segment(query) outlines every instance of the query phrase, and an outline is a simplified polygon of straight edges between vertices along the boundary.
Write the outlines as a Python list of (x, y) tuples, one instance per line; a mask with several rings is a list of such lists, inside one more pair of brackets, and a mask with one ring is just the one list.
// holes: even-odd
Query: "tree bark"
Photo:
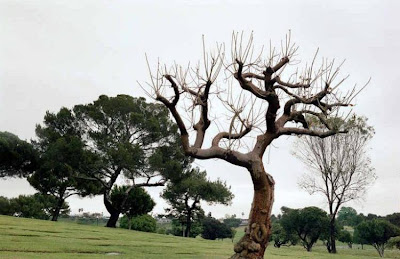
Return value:
[(132, 224), (131, 219), (132, 221), (132, 217), (128, 217), (128, 229), (131, 230)]
[(335, 221), (335, 217), (334, 215), (330, 222), (330, 249), (329, 253), (333, 253), (335, 254), (337, 253), (336, 246), (336, 232)]
[(331, 253), (331, 248), (330, 237), (328, 237), (328, 241), (326, 242), (326, 246), (328, 253)]
[(274, 181), (272, 177), (265, 172), (261, 159), (257, 161), (253, 161), (252, 166), (249, 170), (251, 175), (254, 188), (254, 193), (252, 205), (249, 218), (249, 224), (246, 229), (245, 234), (241, 239), (234, 247), (235, 254), (231, 257), (232, 259), (245, 258), (257, 259), (264, 258), (264, 254), (269, 241), (269, 239), (271, 232), (271, 224), (270, 220), (272, 207), (274, 199)]
[(59, 197), (59, 201), (58, 199), (57, 205), (53, 213), (51, 221), (57, 221), (61, 210), (61, 208), (64, 202), (64, 199), (60, 198)]
[(120, 211), (115, 208), (112, 204), (110, 200), (109, 195), (106, 191), (104, 194), (104, 203), (107, 210), (110, 214), (110, 217), (108, 221), (107, 222), (106, 227), (109, 227), (116, 228), (116, 224), (119, 218)]
[(376, 249), (378, 252), (380, 257), (384, 257), (384, 245), (373, 245)]
[(113, 212), (115, 213), (110, 213), (110, 217), (108, 221), (107, 222), (106, 227), (116, 228), (116, 224), (119, 218), (119, 214), (121, 213), (118, 212)]
[(189, 210), (188, 213), (186, 220), (186, 227), (184, 236), (187, 237), (191, 236), (190, 235), (191, 223), (191, 214)]

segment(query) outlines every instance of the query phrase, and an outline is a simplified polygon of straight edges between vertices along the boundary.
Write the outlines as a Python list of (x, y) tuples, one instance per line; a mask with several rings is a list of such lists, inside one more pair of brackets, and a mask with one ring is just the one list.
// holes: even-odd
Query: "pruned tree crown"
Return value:
[[(169, 68), (158, 63), (157, 68), (154, 72), (147, 61), (151, 77), (150, 85), (151, 91), (147, 91), (145, 87), (141, 87), (154, 99), (163, 103), (170, 111), (180, 130), (183, 147), (186, 154), (199, 159), (220, 158), (237, 165), (249, 168), (252, 161), (261, 158), (269, 144), (281, 135), (310, 135), (324, 138), (347, 130), (334, 127), (329, 118), (339, 116), (339, 107), (352, 106), (351, 102), (359, 92), (354, 87), (344, 93), (339, 91), (339, 87), (348, 78), (338, 76), (342, 63), (336, 66), (335, 60), (322, 59), (317, 63), (318, 50), (311, 61), (301, 70), (292, 68), (300, 63), (296, 59), (298, 47), (292, 43), (290, 32), (282, 43), (280, 50), (270, 47), (269, 53), (265, 54), (262, 49), (258, 52), (253, 43), (253, 33), (245, 41), (243, 33), (233, 33), (230, 55), (226, 53), (224, 44), (218, 44), (214, 52), (206, 52), (203, 39), (203, 60), (196, 66), (183, 67), (176, 64)], [(219, 100), (228, 113), (229, 122), (221, 126), (210, 111), (221, 110), (213, 104)], [(213, 122), (219, 132), (212, 137), (209, 146), (204, 145), (206, 132)], [(244, 152), (242, 147), (246, 145), (244, 137), (252, 137), (255, 143)], [(321, 128), (310, 127), (311, 118), (316, 119), (325, 127)], [(224, 116), (217, 116), (218, 120)], [(193, 136), (188, 136), (193, 132)]]

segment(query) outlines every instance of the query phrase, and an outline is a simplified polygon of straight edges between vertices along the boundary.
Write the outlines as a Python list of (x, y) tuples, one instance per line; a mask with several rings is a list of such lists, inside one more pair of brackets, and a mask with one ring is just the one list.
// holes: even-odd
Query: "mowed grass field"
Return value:
[[(228, 258), (232, 253), (233, 244), (230, 240), (218, 241), (211, 241), (200, 238), (195, 239), (132, 231), (121, 229), (110, 229), (99, 226), (91, 226), (62, 222), (54, 222), (5, 216), (0, 216), (0, 258), (106, 258), (110, 257), (129, 258)], [(285, 247), (279, 249), (269, 246), (265, 258), (334, 258), (338, 259), (345, 258), (378, 258), (375, 250), (369, 246), (365, 250), (357, 249), (339, 249), (339, 253), (335, 255), (328, 254), (322, 245), (316, 246), (311, 253), (306, 252), (301, 246)], [(400, 251), (394, 250), (388, 250), (384, 253), (386, 258), (400, 258)], [(243, 234), (239, 229), (237, 240)]]

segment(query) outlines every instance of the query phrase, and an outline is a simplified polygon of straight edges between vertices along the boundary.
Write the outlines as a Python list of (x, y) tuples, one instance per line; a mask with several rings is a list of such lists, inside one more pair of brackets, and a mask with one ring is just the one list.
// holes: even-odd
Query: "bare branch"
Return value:
[(293, 88), (308, 88), (312, 85), (310, 84), (305, 84), (297, 83), (293, 84), (288, 82), (283, 82), (278, 75), (274, 79), (279, 85), (274, 86), (274, 88), (279, 88), (283, 90), (284, 87)]
[(224, 138), (227, 139), (239, 139), (243, 137), (249, 133), (251, 131), (252, 127), (250, 124), (249, 126), (245, 127), (246, 128), (242, 131), (238, 133), (234, 134), (227, 132), (221, 132), (216, 135), (212, 141), (212, 146), (218, 146), (220, 141)]
[(308, 129), (301, 128), (285, 127), (286, 128), (282, 128), (278, 131), (278, 135), (302, 135), (315, 136), (320, 138), (324, 138), (340, 133), (345, 133), (348, 131), (342, 130), (341, 131), (335, 130), (323, 131), (319, 131)]
[(257, 97), (262, 99), (267, 100), (271, 93), (262, 90), (256, 86), (250, 81), (246, 80), (242, 73), (243, 71), (243, 63), (238, 60), (236, 60), (237, 63), (239, 67), (236, 73), (234, 73), (234, 76), (238, 81), (240, 85), (243, 89), (248, 91), (255, 95)]

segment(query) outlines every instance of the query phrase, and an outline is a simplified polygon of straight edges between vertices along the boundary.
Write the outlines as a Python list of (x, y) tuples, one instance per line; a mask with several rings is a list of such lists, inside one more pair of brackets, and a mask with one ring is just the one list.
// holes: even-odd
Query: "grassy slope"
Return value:
[[(199, 238), (192, 239), (117, 229), (110, 229), (103, 227), (89, 226), (70, 223), (46, 221), (0, 216), (0, 258), (71, 258), (75, 257), (84, 258), (104, 258), (109, 253), (115, 252), (121, 254), (116, 257), (129, 258), (228, 258), (232, 252), (232, 244), (230, 240), (218, 241), (210, 241)], [(375, 250), (343, 249), (336, 255), (329, 255), (324, 247), (320, 246), (315, 247), (313, 253), (307, 253), (300, 246), (277, 249), (269, 246), (266, 258), (363, 258), (378, 258)], [(386, 258), (400, 258), (400, 251), (386, 251)]]

